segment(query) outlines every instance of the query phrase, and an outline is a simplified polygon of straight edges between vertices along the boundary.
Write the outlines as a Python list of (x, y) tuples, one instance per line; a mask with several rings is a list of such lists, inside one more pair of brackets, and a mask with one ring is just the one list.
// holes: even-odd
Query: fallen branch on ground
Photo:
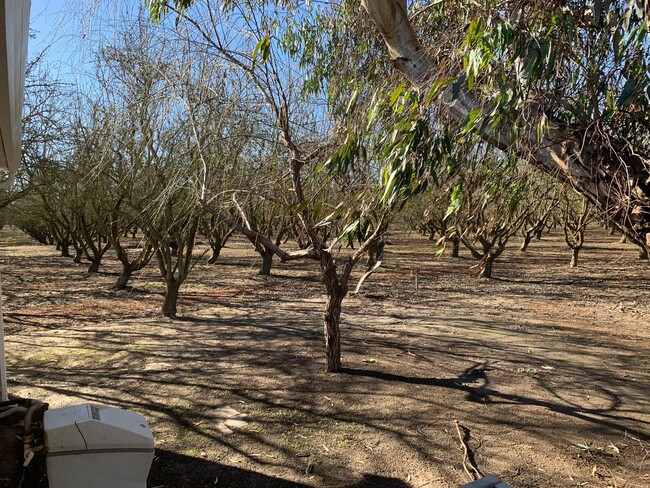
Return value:
[[(481, 478), (483, 476), (474, 464), (470, 458), (470, 451), (468, 446), (461, 431), (461, 427), (458, 421), (454, 419), (454, 424), (462, 447), (464, 452), (462, 461), (463, 467), (471, 482)], [(468, 436), (469, 435), (469, 431), (466, 427), (462, 427)], [(472, 469), (473, 473), (468, 469), (468, 467)]]

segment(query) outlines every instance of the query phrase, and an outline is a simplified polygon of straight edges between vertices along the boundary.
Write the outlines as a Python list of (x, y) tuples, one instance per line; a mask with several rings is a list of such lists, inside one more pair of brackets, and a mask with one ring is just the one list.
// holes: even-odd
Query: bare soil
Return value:
[[(146, 415), (154, 433), (157, 451), (149, 479), (149, 487), (456, 487), (468, 481), (456, 420), (479, 472), (496, 475), (514, 487), (650, 487), (650, 267), (637, 259), (637, 249), (596, 228), (591, 230), (578, 268), (569, 269), (570, 253), (557, 233), (532, 242), (527, 253), (516, 252), (516, 243), (494, 266), (495, 279), (478, 281), (473, 259), (435, 258), (436, 249), (424, 236), (392, 234), (382, 267), (365, 282), (362, 292), (344, 300), (342, 340), (344, 373), (326, 374), (321, 319), (325, 293), (314, 262), (276, 265), (268, 279), (256, 275), (261, 260), (244, 241), (233, 240), (214, 266), (202, 258), (181, 290), (178, 321), (159, 317), (164, 287), (153, 264), (133, 278), (133, 288), (119, 292), (110, 290), (120, 268), (109, 256), (99, 274), (91, 275), (50, 247), (38, 245), (10, 227), (0, 233), (0, 272), (2, 276), (10, 392), (19, 397), (40, 399), (54, 408), (84, 402), (114, 405)], [(246, 415), (247, 425), (225, 435), (218, 427), (222, 420), (214, 413), (226, 405)], [(18, 486), (16, 473), (0, 475), (0, 487)], [(46, 486), (43, 477), (22, 488)], [(420, 290), (414, 288), (414, 267), (420, 276)]]

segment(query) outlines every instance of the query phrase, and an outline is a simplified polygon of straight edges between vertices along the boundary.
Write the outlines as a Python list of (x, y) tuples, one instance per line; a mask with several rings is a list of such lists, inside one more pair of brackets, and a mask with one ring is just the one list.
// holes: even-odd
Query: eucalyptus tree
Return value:
[[(379, 60), (381, 68), (399, 72), (428, 99), (432, 100), (440, 116), (479, 135), (497, 148), (513, 147), (535, 166), (572, 185), (638, 244), (650, 247), (650, 94), (649, 81), (650, 44), (648, 37), (649, 4), (638, 0), (554, 2), (513, 2), (464, 0), (457, 2), (407, 2), (403, 0), (362, 0), (362, 4), (379, 31), (393, 63), (391, 68)], [(371, 45), (372, 38), (367, 29), (353, 28), (359, 20), (351, 2), (342, 2), (337, 31), (356, 34), (357, 41), (346, 46)]]
[[(403, 0), (361, 0), (365, 13), (360, 12), (356, 1), (345, 0), (334, 5), (315, 25), (302, 20), (301, 40), (310, 51), (315, 79), (327, 72), (330, 92), (344, 91), (351, 85), (399, 84), (399, 74), (418, 90), (435, 124), (471, 131), (497, 148), (512, 151), (554, 177), (570, 183), (639, 245), (650, 246), (650, 136), (649, 50), (648, 31), (649, 3), (637, 0), (552, 2), (515, 2), (462, 0), (457, 2), (407, 2)], [(175, 5), (186, 8), (193, 0), (175, 0)], [(298, 2), (281, 2), (289, 10)], [(163, 3), (153, 0), (148, 2), (160, 8)]]
[[(325, 98), (326, 83), (311, 69), (310, 59), (314, 54), (314, 45), (302, 42), (307, 37), (317, 38), (319, 33), (309, 27), (320, 22), (323, 11), (320, 6), (280, 5), (273, 2), (199, 2), (190, 10), (191, 1), (177, 1), (171, 6), (163, 1), (152, 0), (148, 2), (154, 20), (160, 21), (171, 10), (180, 24), (186, 27), (201, 48), (217, 62), (224, 64), (244, 75), (264, 103), (264, 110), (260, 115), (265, 126), (271, 129), (272, 140), (282, 150), (285, 179), (292, 192), (288, 208), (296, 215), (308, 244), (308, 248), (289, 251), (242, 220), (236, 219), (211, 203), (219, 195), (209, 184), (211, 169), (205, 145), (197, 144), (206, 175), (199, 200), (203, 208), (277, 256), (283, 262), (296, 259), (312, 258), (319, 263), (327, 296), (323, 318), (327, 370), (333, 372), (341, 370), (340, 345), (340, 323), (342, 303), (348, 292), (353, 269), (359, 261), (382, 237), (393, 209), (400, 206), (404, 198), (423, 186), (426, 179), (424, 164), (418, 164), (428, 156), (414, 147), (427, 129), (417, 119), (417, 100), (409, 90), (395, 94), (391, 103), (383, 103), (386, 97), (377, 97), (375, 112), (363, 125), (364, 131), (348, 131), (346, 119), (365, 119), (365, 111), (356, 108), (370, 105), (371, 93), (347, 91), (349, 103), (341, 103), (330, 96), (328, 105)], [(354, 252), (339, 255), (338, 244), (349, 237), (362, 243)], [(201, 143), (200, 125), (192, 124), (197, 132), (194, 140)], [(386, 118), (391, 119), (391, 131), (386, 135)], [(327, 197), (335, 192), (340, 200), (330, 202)], [(190, 115), (193, 107), (188, 103)]]
[[(360, 87), (376, 86), (384, 83), (400, 85), (400, 74), (419, 92), (433, 125), (470, 131), (498, 148), (513, 151), (549, 175), (571, 184), (639, 244), (647, 247), (650, 230), (650, 181), (649, 48), (647, 25), (649, 3), (636, 0), (553, 2), (515, 2), (462, 0), (457, 2), (407, 2), (403, 0), (361, 0), (365, 10), (362, 14), (356, 1), (345, 0), (318, 11), (318, 16), (293, 16), (299, 26), (289, 31), (290, 37), (302, 44), (303, 62), (310, 66), (310, 83), (326, 87), (330, 94), (341, 95)], [(297, 10), (299, 2), (277, 2), (282, 16)], [(157, 0), (148, 1), (154, 15), (160, 15), (167, 3)], [(226, 0), (226, 8), (242, 8), (252, 3)], [(174, 5), (181, 10), (193, 4), (194, 0), (175, 0)]]

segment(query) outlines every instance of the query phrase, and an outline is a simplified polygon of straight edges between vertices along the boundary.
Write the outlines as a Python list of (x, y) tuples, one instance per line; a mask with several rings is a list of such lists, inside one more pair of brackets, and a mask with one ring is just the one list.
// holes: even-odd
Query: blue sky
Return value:
[(31, 58), (37, 53), (49, 46), (47, 58), (52, 69), (69, 74), (73, 72), (74, 60), (78, 57), (77, 53), (78, 41), (74, 33), (79, 31), (81, 15), (72, 13), (68, 0), (31, 0), (30, 31), (36, 38), (29, 38), (29, 57)]
[(86, 72), (91, 66), (95, 49), (101, 36), (110, 36), (112, 20), (121, 17), (118, 12), (133, 12), (145, 3), (141, 0), (31, 0), (30, 29), (35, 36), (29, 40), (29, 58), (47, 47), (46, 61), (50, 70), (54, 76), (63, 80), (82, 82), (87, 77)]

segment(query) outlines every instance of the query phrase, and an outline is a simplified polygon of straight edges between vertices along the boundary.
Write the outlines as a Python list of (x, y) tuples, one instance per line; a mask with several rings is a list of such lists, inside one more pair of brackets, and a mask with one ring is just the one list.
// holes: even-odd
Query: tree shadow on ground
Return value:
[(157, 449), (148, 478), (148, 487), (165, 486), (172, 486), (177, 488), (230, 487), (249, 487), (306, 488), (310, 485), (297, 483), (239, 468), (223, 465), (219, 463), (200, 458), (188, 456), (164, 450)]
[[(176, 488), (201, 488), (216, 487), (247, 488), (309, 488), (313, 486), (313, 482), (308, 484), (290, 481), (239, 468), (223, 465), (219, 463), (200, 458), (187, 456), (164, 450), (158, 449), (148, 477), (148, 487), (167, 486), (172, 486)], [(382, 488), (408, 488), (410, 485), (398, 479), (368, 474), (364, 474), (361, 480), (345, 486), (345, 488), (361, 488), (365, 487)], [(310, 477), (305, 474), (306, 478)]]
[[(600, 389), (612, 398), (612, 404), (607, 408), (599, 408), (591, 409), (544, 400), (520, 394), (509, 394), (489, 387), (489, 383), (486, 373), (489, 369), (486, 364), (476, 364), (455, 378), (431, 378), (408, 376), (373, 370), (365, 369), (343, 368), (342, 372), (352, 376), (378, 379), (383, 381), (396, 382), (445, 388), (463, 391), (467, 394), (466, 400), (470, 402), (497, 404), (511, 404), (538, 407), (591, 423), (601, 427), (626, 432), (629, 428), (621, 421), (628, 420), (635, 421), (645, 426), (649, 423), (639, 419), (634, 419), (617, 414), (617, 409), (620, 405), (621, 401), (618, 395), (602, 388)], [(643, 432), (635, 432), (641, 440), (647, 441), (650, 437)]]

